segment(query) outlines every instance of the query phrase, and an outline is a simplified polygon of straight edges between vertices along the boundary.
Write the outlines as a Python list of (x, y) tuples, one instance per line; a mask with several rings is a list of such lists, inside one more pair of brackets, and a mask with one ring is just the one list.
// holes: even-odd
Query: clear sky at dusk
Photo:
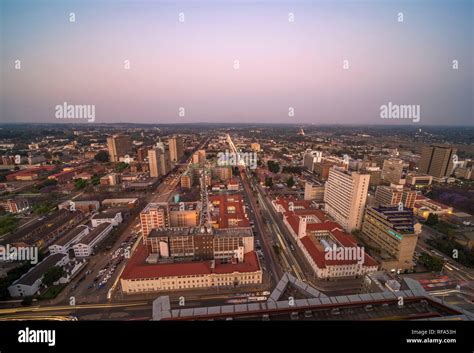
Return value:
[[(439, 124), (474, 125), (473, 108), (473, 1), (452, 0), (402, 1), (151, 1), (80, 1), (0, 0), (1, 99), (0, 122), (57, 122), (54, 106), (67, 102), (73, 104), (92, 104), (96, 106), (96, 122), (123, 122), (168, 123), (178, 122), (355, 123), (383, 124), (387, 122), (380, 118), (380, 106), (387, 103), (421, 105), (421, 125)], [(69, 12), (75, 12), (76, 22), (69, 22)], [(185, 117), (178, 116), (179, 107), (185, 107)], [(21, 70), (15, 70), (15, 60), (21, 60)], [(124, 60), (130, 60), (130, 70), (124, 70)], [(288, 117), (289, 106), (294, 108), (295, 117)], [(458, 60), (459, 68), (453, 71), (452, 60)], [(184, 13), (185, 23), (179, 22), (179, 13)], [(398, 12), (403, 12), (403, 22), (398, 22)], [(348, 60), (349, 70), (343, 70), (344, 60)], [(289, 13), (294, 13), (294, 22), (289, 21)], [(239, 69), (233, 68), (238, 59)]]

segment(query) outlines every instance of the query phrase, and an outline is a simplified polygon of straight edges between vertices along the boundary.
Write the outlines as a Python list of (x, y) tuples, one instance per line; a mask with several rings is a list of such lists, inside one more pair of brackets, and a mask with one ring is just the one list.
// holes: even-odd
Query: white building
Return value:
[(305, 182), (304, 200), (313, 201), (320, 203), (324, 201), (324, 187), (325, 186), (320, 183), (316, 184), (316, 183)]
[(92, 222), (92, 227), (95, 228), (104, 223), (108, 223), (113, 224), (111, 225), (115, 227), (118, 226), (123, 221), (122, 217), (122, 213), (119, 211), (114, 210), (110, 210), (110, 211), (103, 212), (98, 214), (96, 214), (92, 217), (91, 224)]
[(36, 294), (40, 288), (43, 278), (44, 274), (51, 268), (56, 266), (60, 266), (62, 267), (69, 262), (69, 256), (62, 254), (54, 254), (47, 257), (41, 262), (32, 268), (25, 274), (8, 287), (9, 292), (11, 297), (23, 297), (32, 296)]
[(348, 172), (334, 166), (329, 172), (328, 179), (325, 185), (325, 193), (324, 197), (325, 205), (325, 211), (348, 232), (361, 228), (364, 211), (366, 203), (370, 177), (370, 174), (363, 174), (356, 172)]
[(85, 236), (77, 243), (73, 245), (74, 253), (76, 257), (86, 257), (91, 255), (94, 248), (100, 241), (112, 231), (113, 227), (112, 223), (102, 223), (94, 228)]
[(314, 168), (314, 163), (320, 163), (322, 160), (322, 152), (320, 151), (315, 151), (307, 150), (304, 155), (303, 158), (303, 164), (306, 168), (312, 172), (313, 172)]
[(89, 228), (84, 225), (80, 225), (73, 229), (64, 235), (59, 238), (55, 243), (49, 246), (50, 254), (56, 254), (58, 253), (67, 254), (72, 247), (72, 245), (79, 241), (83, 237), (89, 233)]

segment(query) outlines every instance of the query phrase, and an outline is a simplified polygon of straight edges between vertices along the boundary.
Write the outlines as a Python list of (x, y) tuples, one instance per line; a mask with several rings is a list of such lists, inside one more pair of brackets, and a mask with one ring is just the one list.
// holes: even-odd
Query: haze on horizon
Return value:
[[(473, 0), (364, 1), (208, 1), (102, 1), (2, 0), (0, 6), (0, 122), (68, 122), (55, 118), (55, 107), (64, 103), (96, 105), (95, 123), (132, 122), (141, 123), (195, 123), (199, 122), (357, 124), (474, 125), (473, 64)], [(388, 103), (421, 105), (420, 122), (380, 119), (380, 106)], [(69, 12), (75, 12), (76, 22), (69, 22)], [(15, 60), (21, 60), (21, 70), (15, 70)], [(130, 70), (124, 69), (124, 60), (130, 60)], [(456, 71), (451, 65), (454, 59), (460, 64)], [(344, 60), (348, 60), (349, 70), (343, 70)], [(294, 117), (288, 116), (290, 106), (294, 109)], [(399, 12), (403, 12), (403, 22), (398, 22)], [(294, 22), (289, 22), (289, 13), (294, 13)], [(185, 116), (179, 116), (180, 108), (184, 108)], [(184, 14), (184, 23), (179, 21), (180, 13)]]

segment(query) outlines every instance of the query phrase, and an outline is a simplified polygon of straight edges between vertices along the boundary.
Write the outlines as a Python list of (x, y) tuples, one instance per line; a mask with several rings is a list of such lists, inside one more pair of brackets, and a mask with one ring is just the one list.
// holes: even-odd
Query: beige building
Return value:
[(261, 147), (259, 143), (251, 143), (251, 150), (255, 152), (259, 152), (261, 151)]
[(126, 135), (115, 135), (107, 138), (107, 142), (108, 150), (111, 162), (118, 162), (120, 157), (123, 157), (129, 153), (130, 153), (132, 147), (132, 143), (130, 137)]
[(190, 189), (192, 185), (192, 179), (188, 172), (186, 172), (181, 176), (180, 183), (182, 188), (185, 188)]
[(153, 229), (171, 227), (194, 227), (199, 224), (200, 210), (201, 208), (200, 203), (196, 202), (173, 204), (168, 204), (165, 202), (161, 202), (157, 203), (150, 203), (144, 208), (140, 214), (141, 228), (143, 236), (146, 237)]
[(253, 251), (245, 254), (242, 261), (234, 261), (230, 262), (217, 260), (151, 264), (145, 262), (146, 254), (146, 250), (142, 246), (129, 262), (122, 273), (121, 280), (121, 287), (124, 293), (129, 294), (160, 291), (170, 291), (187, 290), (211, 288), (235, 288), (241, 286), (255, 285), (262, 283), (262, 272), (257, 255)]
[(323, 202), (324, 200), (324, 185), (307, 182), (305, 183), (304, 200), (309, 200), (317, 202)]
[(382, 251), (382, 268), (389, 270), (405, 270), (413, 268), (414, 264), (413, 260), (413, 256), (416, 246), (418, 235), (421, 231), (421, 225), (415, 221), (413, 211), (410, 209), (399, 211), (398, 207), (368, 207), (366, 211), (362, 229), (363, 238), (379, 247)]
[(433, 178), (431, 175), (410, 173), (412, 174), (408, 174), (406, 184), (412, 186), (419, 187), (423, 187), (428, 186), (432, 184)]
[(329, 172), (328, 180), (325, 185), (325, 192), (324, 196), (325, 206), (325, 211), (348, 232), (350, 232), (355, 229), (360, 229), (364, 212), (369, 184), (370, 175), (356, 172), (348, 172), (334, 166)]
[(195, 164), (204, 164), (206, 160), (206, 151), (204, 150), (199, 150), (195, 152), (192, 157), (192, 163)]
[(229, 166), (218, 166), (211, 169), (211, 176), (212, 178), (216, 178), (222, 181), (225, 181), (231, 178), (232, 176), (232, 168)]
[(382, 177), (385, 182), (392, 184), (396, 184), (401, 185), (405, 184), (406, 180), (403, 175), (405, 164), (401, 159), (394, 158), (390, 158), (385, 160), (383, 166), (382, 173)]
[(391, 186), (379, 186), (376, 188), (375, 199), (376, 204), (381, 205), (399, 205), (401, 202), (405, 208), (413, 208), (415, 203), (417, 192), (409, 189), (403, 188), (403, 186), (401, 185), (392, 184)]
[(169, 139), (169, 144), (170, 158), (171, 162), (175, 163), (179, 161), (184, 154), (184, 142), (182, 137), (180, 136), (176, 136)]

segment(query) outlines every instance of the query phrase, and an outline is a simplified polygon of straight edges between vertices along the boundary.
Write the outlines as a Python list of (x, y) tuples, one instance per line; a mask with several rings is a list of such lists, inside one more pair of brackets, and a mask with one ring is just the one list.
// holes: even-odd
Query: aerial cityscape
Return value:
[[(273, 351), (280, 334), (261, 322), (303, 325), (335, 333), (328, 325), (358, 322), (350, 328), (353, 335), (369, 332), (364, 323), (377, 321), (380, 337), (393, 321), (409, 325), (393, 333), (385, 348), (422, 351), (438, 345), (447, 351), (472, 351), (472, 340), (463, 326), (449, 326), (452, 322), (468, 324), (474, 320), (474, 169), (473, 0), (398, 1), (198, 1), (0, 0), (0, 331), (8, 338), (0, 344), (0, 353), (54, 346), (63, 352), (69, 325), (120, 324), (115, 337), (127, 336), (127, 329), (146, 322), (146, 337), (159, 331), (163, 338), (174, 321), (220, 322), (224, 330), (239, 322), (266, 331), (260, 344), (242, 351)], [(98, 335), (97, 326), (74, 326), (80, 335)], [(436, 322), (438, 330), (425, 330), (424, 322)], [(94, 351), (117, 350), (111, 346), (96, 346)], [(83, 351), (79, 344), (66, 351)], [(12, 338), (19, 347), (7, 344)]]
[[(40, 125), (26, 131), (21, 125), (4, 125), (0, 131), (2, 153), (1, 186), (2, 301), (0, 313), (4, 318), (60, 318), (64, 320), (157, 320), (210, 319), (235, 320), (252, 318), (257, 320), (412, 319), (451, 316), (473, 318), (473, 273), (473, 127), (465, 128), (461, 137), (457, 129), (442, 128), (325, 126), (193, 125), (185, 126), (101, 125), (58, 125)], [(405, 298), (401, 309), (397, 298)]]

